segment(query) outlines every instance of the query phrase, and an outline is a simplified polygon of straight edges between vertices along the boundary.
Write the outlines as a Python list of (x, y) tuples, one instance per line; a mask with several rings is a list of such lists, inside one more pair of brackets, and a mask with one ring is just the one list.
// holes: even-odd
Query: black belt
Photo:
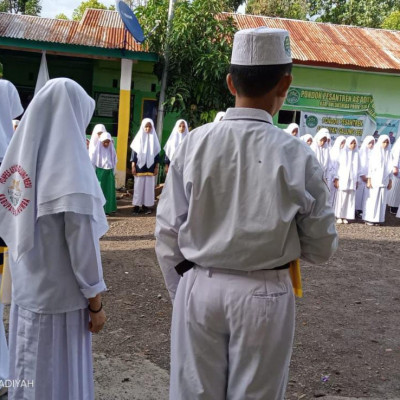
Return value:
[[(185, 259), (177, 265), (176, 264), (175, 269), (179, 275), (183, 277), (183, 274), (190, 270), (194, 267), (195, 263)], [(279, 270), (288, 269), (290, 266), (290, 262), (285, 264), (284, 265), (275, 267), (276, 268), (266, 269), (267, 270)]]

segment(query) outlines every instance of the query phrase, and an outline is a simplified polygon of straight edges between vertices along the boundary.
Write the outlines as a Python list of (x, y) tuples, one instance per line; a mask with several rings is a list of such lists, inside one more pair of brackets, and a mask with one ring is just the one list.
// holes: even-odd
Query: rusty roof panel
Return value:
[(119, 15), (116, 11), (91, 9), (86, 9), (81, 21), (76, 21), (62, 20), (4, 13), (0, 13), (0, 37), (48, 42), (69, 44), (104, 48), (111, 49), (123, 49), (141, 52), (147, 52), (146, 47), (138, 44), (128, 33), (126, 36), (126, 43), (124, 48), (124, 27)]
[(294, 62), (298, 61), (302, 64), (312, 64), (335, 66), (345, 66), (349, 68), (353, 67), (357, 69), (388, 71), (392, 72), (400, 71), (400, 32), (387, 30), (338, 25), (260, 16), (226, 13), (232, 16), (239, 29), (255, 28), (261, 26), (287, 29), (291, 34), (292, 54)]

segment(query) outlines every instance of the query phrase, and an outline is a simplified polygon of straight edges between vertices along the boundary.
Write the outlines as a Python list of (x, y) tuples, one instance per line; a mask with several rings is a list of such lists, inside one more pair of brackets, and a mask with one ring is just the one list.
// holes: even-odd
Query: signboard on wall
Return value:
[(377, 117), (376, 120), (377, 126), (376, 131), (377, 129), (377, 134), (379, 135), (383, 134), (388, 135), (391, 140), (392, 145), (393, 144), (396, 138), (400, 137), (400, 131), (399, 133), (400, 125), (400, 120), (398, 119), (394, 119), (379, 117)]
[(96, 99), (96, 116), (103, 117), (108, 117), (112, 118), (114, 113), (118, 113), (119, 103), (119, 94), (101, 93), (96, 93), (95, 97)]
[(300, 120), (300, 130), (302, 135), (308, 133), (314, 136), (321, 128), (327, 128), (333, 139), (340, 135), (349, 136), (356, 136), (361, 139), (363, 137), (374, 132), (375, 126), (367, 115), (341, 115), (307, 112), (302, 112)]

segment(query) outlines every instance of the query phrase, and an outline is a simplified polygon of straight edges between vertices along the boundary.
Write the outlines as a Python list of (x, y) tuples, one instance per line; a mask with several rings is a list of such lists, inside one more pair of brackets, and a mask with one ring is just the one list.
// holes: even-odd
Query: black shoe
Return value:
[(149, 208), (145, 206), (142, 206), (142, 212), (146, 215), (148, 215), (152, 213), (152, 210)]
[(133, 211), (132, 209), (132, 214), (136, 215), (140, 214), (140, 210), (139, 206), (134, 206)]
[(397, 214), (398, 208), (399, 207), (389, 207), (389, 210), (390, 214), (395, 214), (393, 215)]

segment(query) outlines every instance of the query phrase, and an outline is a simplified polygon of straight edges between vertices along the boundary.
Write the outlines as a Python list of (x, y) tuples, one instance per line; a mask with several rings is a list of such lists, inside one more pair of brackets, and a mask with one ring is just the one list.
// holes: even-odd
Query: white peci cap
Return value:
[(231, 60), (231, 64), (236, 65), (248, 66), (267, 65), (278, 65), (292, 63), (290, 43), (289, 32), (285, 30), (265, 27), (258, 28), (241, 30), (236, 33), (234, 37), (233, 47)]

